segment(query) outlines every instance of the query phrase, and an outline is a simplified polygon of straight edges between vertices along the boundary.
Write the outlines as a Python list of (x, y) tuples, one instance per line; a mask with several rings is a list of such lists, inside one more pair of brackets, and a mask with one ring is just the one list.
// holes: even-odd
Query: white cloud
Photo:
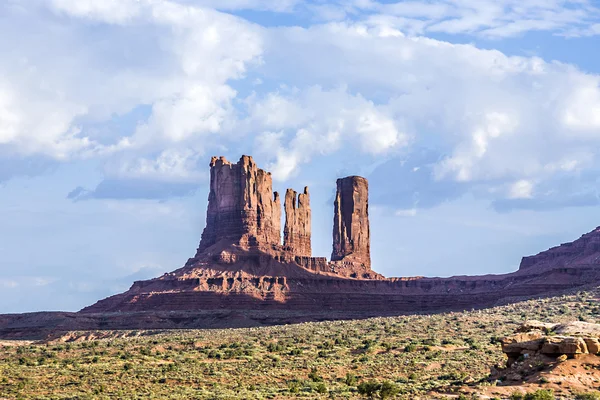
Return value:
[(401, 217), (415, 217), (417, 214), (417, 210), (416, 208), (412, 208), (410, 209), (399, 209), (394, 212), (395, 215)]
[[(471, 45), (457, 45), (428, 38), (386, 34), (385, 26), (375, 27), (360, 23), (331, 23), (307, 28), (279, 28), (268, 32), (261, 74), (300, 89), (293, 95), (285, 95), (285, 106), (280, 114), (275, 106), (266, 114), (279, 117), (290, 113), (300, 118), (300, 122), (284, 118), (276, 125), (277, 131), (286, 132), (285, 121), (289, 122), (288, 127), (315, 126), (324, 121), (342, 121), (345, 128), (339, 142), (347, 145), (350, 138), (363, 158), (377, 148), (399, 150), (409, 143), (413, 147), (433, 148), (445, 155), (434, 165), (435, 177), (440, 181), (456, 181), (478, 186), (508, 185), (523, 180), (547, 187), (558, 173), (564, 181), (566, 174), (575, 180), (584, 171), (593, 173), (599, 154), (600, 138), (598, 134), (599, 76), (582, 72), (573, 66), (531, 57), (508, 56), (496, 50), (483, 50)], [(373, 104), (373, 109), (382, 113), (399, 134), (396, 145), (394, 135), (387, 136), (381, 126), (362, 136), (348, 128), (358, 113), (367, 114), (365, 107), (356, 107), (356, 111), (337, 119), (346, 105), (342, 95), (336, 98), (327, 93), (336, 91), (325, 90), (318, 96), (306, 96), (310, 82), (319, 82), (323, 87), (343, 85), (350, 98), (358, 96)], [(277, 142), (289, 151), (279, 155), (278, 159), (285, 158), (288, 171), (298, 164), (298, 157), (288, 154), (292, 146), (285, 146), (286, 134)], [(510, 196), (510, 191), (496, 191), (492, 196)], [(348, 148), (341, 146), (335, 156), (348, 152)], [(314, 149), (324, 149), (323, 145), (315, 145)], [(357, 157), (352, 151), (348, 157)]]
[(581, 82), (570, 95), (567, 100), (568, 104), (563, 113), (563, 121), (566, 126), (575, 130), (586, 132), (596, 137), (600, 136), (600, 77), (596, 76), (581, 77)]
[(533, 190), (534, 186), (533, 183), (527, 180), (519, 180), (510, 186), (509, 190), (508, 199), (528, 199), (533, 197)]
[[(198, 151), (211, 143), (206, 137), (220, 131), (232, 112), (231, 100), (237, 95), (228, 82), (243, 77), (248, 65), (259, 61), (262, 46), (259, 28), (231, 15), (165, 0), (110, 0), (101, 2), (93, 0), (42, 0), (13, 7), (0, 5), (0, 13), (7, 14), (3, 21), (0, 44), (4, 62), (0, 62), (0, 145), (24, 156), (44, 155), (61, 160), (110, 154), (124, 150), (138, 149), (142, 154), (159, 150), (174, 143), (178, 146), (185, 142)], [(98, 123), (116, 117), (126, 117), (129, 112), (140, 105), (149, 106), (148, 120), (141, 120), (136, 131), (115, 132), (111, 142), (106, 138), (101, 142), (93, 136), (93, 130), (86, 129), (90, 123)], [(12, 38), (19, 37), (18, 45)], [(34, 27), (24, 31), (23, 26)]]
[(316, 6), (312, 9), (322, 18), (335, 16), (337, 20), (351, 18), (375, 25), (382, 23), (391, 24), (398, 29), (409, 34), (445, 33), (450, 34), (469, 34), (497, 38), (515, 36), (531, 31), (547, 31), (570, 36), (598, 34), (597, 21), (600, 14), (600, 10), (593, 2), (576, 0), (551, 0), (542, 2), (537, 0), (503, 0), (491, 1), (469, 0), (445, 0), (433, 2), (417, 1), (378, 2), (374, 1), (337, 1), (337, 6), (329, 5), (326, 9)]
[(359, 95), (352, 95), (344, 88), (325, 90), (317, 86), (312, 86), (302, 90), (293, 89), (286, 92), (270, 93), (263, 97), (252, 96), (246, 101), (250, 117), (245, 123), (253, 130), (264, 131), (256, 138), (255, 147), (258, 152), (268, 156), (273, 156), (277, 160), (269, 166), (277, 180), (285, 180), (295, 173), (300, 164), (310, 161), (315, 154), (331, 154), (336, 152), (359, 153), (374, 155), (384, 154), (392, 149), (407, 146), (409, 137), (399, 129), (396, 122), (385, 108), (379, 106)]
[[(597, 11), (587, 3), (563, 1), (546, 2), (505, 0), (496, 3), (468, 1), (378, 3), (373, 1), (346, 2), (336, 9), (361, 22), (328, 23), (307, 28), (294, 27), (264, 28), (202, 6), (230, 9), (261, 9), (286, 12), (304, 6), (296, 1), (266, 2), (251, 0), (233, 0), (220, 6), (208, 1), (142, 0), (105, 1), (41, 0), (16, 7), (0, 6), (0, 10), (13, 18), (1, 28), (0, 45), (5, 62), (0, 62), (0, 152), (67, 160), (79, 157), (97, 157), (104, 161), (106, 179), (167, 181), (188, 184), (200, 179), (205, 169), (201, 160), (208, 151), (247, 152), (250, 147), (270, 161), (276, 179), (284, 180), (298, 173), (300, 165), (327, 154), (331, 163), (358, 159), (370, 161), (412, 151), (413, 146), (433, 149), (444, 156), (431, 166), (437, 180), (506, 187), (518, 181), (545, 183), (558, 173), (575, 175), (594, 168), (599, 154), (600, 76), (584, 73), (574, 67), (533, 57), (510, 57), (498, 51), (403, 34), (434, 31), (503, 35), (526, 29), (566, 30), (584, 11), (591, 17)], [(142, 107), (146, 114), (119, 131), (119, 123), (110, 135), (98, 137), (90, 126), (114, 119), (131, 119), (131, 110)], [(106, 193), (123, 188), (112, 181)], [(7, 38), (20, 36), (19, 47)], [(188, 193), (188, 186), (178, 188), (177, 193)], [(24, 25), (35, 27), (21, 32)]]
[(100, 1), (94, 0), (50, 0), (50, 4), (53, 9), (59, 12), (72, 16), (88, 18), (92, 20), (100, 20), (112, 23), (124, 24), (139, 16), (142, 10), (140, 6), (141, 2), (147, 3), (147, 0), (104, 0)]
[(117, 179), (144, 179), (160, 181), (179, 182), (200, 182), (205, 176), (205, 170), (199, 170), (198, 165), (201, 161), (201, 155), (189, 149), (168, 149), (163, 151), (156, 158), (141, 157), (118, 159), (113, 162), (108, 163), (105, 168), (105, 174), (108, 178)]

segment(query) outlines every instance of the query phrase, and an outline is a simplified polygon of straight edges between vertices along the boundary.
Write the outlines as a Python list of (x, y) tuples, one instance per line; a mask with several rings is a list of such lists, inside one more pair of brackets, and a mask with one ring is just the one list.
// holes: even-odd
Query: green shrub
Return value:
[(316, 367), (313, 367), (309, 373), (308, 376), (309, 380), (310, 379), (314, 382), (322, 382), (323, 380), (321, 376), (319, 375)]
[(600, 400), (600, 393), (598, 392), (588, 392), (586, 393), (579, 393), (575, 394), (575, 400)]
[(346, 376), (344, 381), (347, 386), (355, 386), (357, 383), (357, 379), (355, 375), (347, 371)]
[(526, 394), (523, 398), (523, 400), (555, 400), (555, 398), (554, 394), (552, 390), (537, 390), (537, 391), (529, 393)]
[(384, 381), (380, 386), (379, 391), (379, 395), (381, 399), (385, 399), (391, 397), (393, 397), (398, 394), (400, 390), (398, 386), (398, 385), (395, 384), (389, 381)]
[(322, 394), (326, 394), (328, 391), (326, 385), (324, 383), (319, 383), (316, 387), (315, 389), (318, 393)]
[(366, 396), (370, 398), (373, 398), (375, 394), (376, 394), (380, 387), (379, 383), (373, 380), (362, 382), (357, 387), (359, 394)]

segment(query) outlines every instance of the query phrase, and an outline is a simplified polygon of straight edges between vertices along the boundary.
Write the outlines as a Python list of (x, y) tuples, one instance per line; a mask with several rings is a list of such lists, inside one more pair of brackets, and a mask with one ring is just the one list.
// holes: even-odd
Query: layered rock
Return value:
[(198, 250), (197, 256), (205, 252), (212, 246), (220, 242), (239, 245), (245, 248), (258, 247), (279, 246), (281, 239), (281, 206), (278, 193), (273, 193), (271, 173), (258, 168), (251, 156), (242, 156), (238, 163), (234, 164), (228, 161), (223, 157), (212, 157), (210, 165), (210, 188), (206, 224)]
[(598, 354), (600, 350), (600, 324), (596, 324), (577, 321), (565, 324), (546, 324), (535, 321), (527, 321), (519, 328), (515, 334), (501, 340), (502, 350), (507, 356), (507, 366), (510, 367), (518, 361), (527, 358), (534, 358), (538, 356), (543, 356), (549, 359), (555, 359), (559, 357), (568, 358), (573, 358), (583, 354)]
[(287, 189), (284, 204), (285, 215), (284, 236), (284, 246), (285, 250), (289, 251), (300, 257), (311, 257), (311, 218), (310, 199), (308, 191), (308, 187), (304, 187), (304, 192), (298, 195), (293, 189)]
[(577, 240), (557, 246), (533, 256), (523, 257), (520, 266), (519, 270), (530, 270), (544, 268), (551, 266), (555, 267), (560, 266), (569, 266), (577, 264), (597, 264), (597, 257), (600, 250), (600, 226), (593, 231), (583, 235)]
[(334, 205), (334, 217), (332, 261), (344, 261), (353, 264), (358, 264), (369, 270), (371, 266), (370, 253), (370, 232), (368, 210), (368, 182), (365, 178), (357, 176), (351, 176), (337, 180), (337, 190)]

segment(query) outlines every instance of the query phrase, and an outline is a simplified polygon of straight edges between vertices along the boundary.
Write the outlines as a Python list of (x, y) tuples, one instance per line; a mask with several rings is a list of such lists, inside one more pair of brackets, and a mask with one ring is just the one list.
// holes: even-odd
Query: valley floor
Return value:
[(0, 398), (77, 399), (129, 398), (211, 399), (360, 398), (359, 387), (365, 388), (364, 381), (388, 382), (389, 393), (398, 392), (398, 398), (458, 398), (507, 398), (514, 392), (530, 392), (541, 389), (551, 388), (557, 397), (574, 398), (577, 393), (600, 389), (595, 366), (588, 363), (564, 372), (550, 371), (522, 379), (526, 382), (515, 386), (502, 386), (502, 382), (487, 382), (491, 366), (504, 364), (505, 358), (497, 341), (500, 337), (511, 334), (520, 323), (529, 319), (556, 322), (579, 320), (600, 322), (599, 289), (557, 297), (527, 301), (485, 310), (457, 313), (378, 318), (364, 320), (308, 323), (292, 325), (243, 329), (171, 331), (138, 331), (71, 333), (50, 343), (0, 342)]

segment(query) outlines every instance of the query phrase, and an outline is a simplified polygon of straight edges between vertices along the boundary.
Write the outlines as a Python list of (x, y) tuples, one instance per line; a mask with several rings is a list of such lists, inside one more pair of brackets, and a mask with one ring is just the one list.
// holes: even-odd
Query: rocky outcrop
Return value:
[(371, 266), (370, 253), (370, 232), (368, 210), (368, 182), (365, 178), (357, 176), (351, 176), (337, 180), (337, 189), (334, 206), (333, 249), (331, 261), (345, 261), (349, 263), (361, 265), (366, 269), (370, 270)]
[(501, 339), (502, 350), (507, 356), (507, 366), (511, 367), (519, 360), (543, 356), (555, 359), (562, 356), (564, 359), (576, 357), (583, 354), (598, 354), (600, 350), (600, 324), (595, 324), (577, 321), (566, 324), (545, 324), (538, 321), (528, 321), (523, 324), (514, 335)]
[(197, 257), (219, 242), (238, 245), (244, 248), (278, 246), (281, 240), (281, 205), (277, 192), (273, 193), (271, 173), (258, 168), (251, 156), (242, 156), (238, 163), (233, 164), (222, 157), (212, 157), (210, 165), (210, 186), (206, 224), (198, 250)]
[(512, 335), (500, 340), (502, 351), (507, 355), (507, 361), (505, 365), (498, 364), (491, 367), (488, 381), (493, 384), (495, 394), (501, 386), (510, 387), (512, 393), (518, 392), (517, 388), (524, 389), (527, 393), (542, 385), (546, 389), (553, 389), (562, 392), (560, 398), (573, 398), (573, 392), (595, 389), (599, 378), (600, 358), (598, 354), (600, 347), (599, 343), (600, 325), (578, 321), (561, 324), (544, 323), (537, 321), (527, 321)]
[(284, 249), (293, 253), (297, 256), (304, 257), (311, 257), (311, 218), (310, 199), (308, 191), (308, 187), (304, 187), (304, 192), (298, 195), (293, 189), (287, 189), (284, 204), (285, 215), (284, 236)]

